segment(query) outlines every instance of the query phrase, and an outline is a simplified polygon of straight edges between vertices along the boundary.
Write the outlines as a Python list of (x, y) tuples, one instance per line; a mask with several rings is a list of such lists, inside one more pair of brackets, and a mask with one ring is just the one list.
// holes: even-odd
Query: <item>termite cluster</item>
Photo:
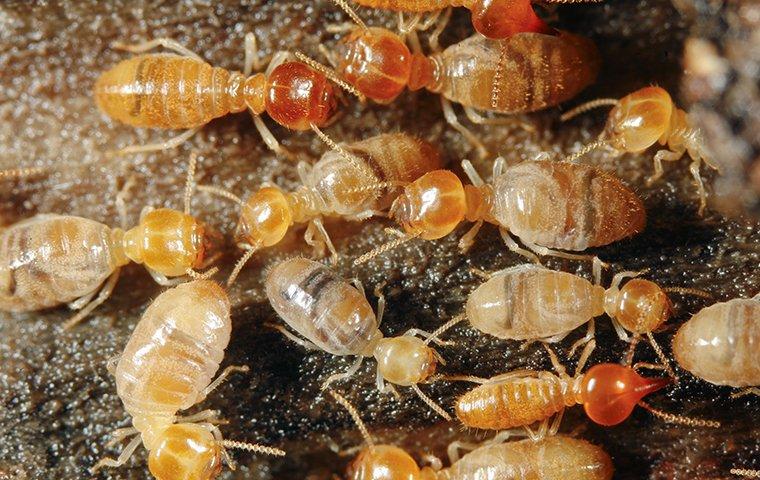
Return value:
[[(602, 60), (592, 40), (547, 24), (530, 0), (357, 0), (357, 5), (399, 12), (398, 32), (367, 25), (347, 0), (333, 0), (352, 22), (328, 27), (340, 37), (334, 49), (323, 48), (325, 64), (298, 51), (278, 52), (266, 63), (259, 57), (254, 34), (246, 35), (243, 73), (215, 67), (172, 39), (153, 39), (137, 45), (114, 45), (135, 55), (106, 67), (93, 87), (94, 104), (109, 118), (136, 127), (186, 130), (160, 144), (128, 146), (106, 155), (119, 156), (178, 147), (213, 118), (249, 110), (266, 145), (281, 157), (291, 157), (260, 118), (264, 113), (287, 130), (313, 131), (329, 148), (318, 161), (293, 165), (301, 185), (289, 192), (273, 184), (252, 184), (242, 196), (216, 185), (195, 183), (196, 154), (188, 161), (184, 210), (145, 208), (136, 227), (128, 224), (124, 206), (135, 180), (130, 178), (115, 201), (122, 218), (119, 228), (85, 218), (53, 213), (39, 215), (0, 230), (0, 309), (14, 313), (68, 306), (79, 311), (62, 327), (71, 330), (112, 294), (121, 268), (129, 262), (142, 263), (165, 290), (146, 309), (124, 348), (106, 365), (133, 426), (115, 431), (114, 442), (130, 439), (116, 459), (106, 457), (91, 467), (93, 473), (125, 464), (141, 444), (148, 450), (148, 470), (156, 479), (215, 479), (225, 464), (234, 469), (230, 448), (277, 456), (286, 454), (276, 447), (223, 439), (220, 413), (209, 409), (187, 417), (178, 414), (202, 401), (234, 371), (248, 372), (248, 365), (229, 366), (217, 375), (232, 334), (232, 307), (226, 289), (211, 279), (228, 262), (230, 288), (259, 250), (278, 247), (289, 231), (305, 223), (304, 240), (313, 250), (266, 267), (265, 290), (273, 313), (284, 320), (267, 325), (303, 347), (337, 356), (357, 357), (348, 371), (323, 379), (323, 396), (345, 407), (366, 442), (347, 474), (352, 479), (407, 478), (411, 479), (552, 478), (591, 480), (613, 478), (613, 461), (602, 447), (560, 432), (564, 409), (581, 404), (590, 420), (606, 427), (624, 422), (637, 405), (665, 421), (701, 428), (720, 428), (717, 422), (663, 411), (642, 399), (679, 380), (676, 371), (655, 337), (675, 315), (668, 293), (712, 298), (710, 293), (684, 286), (662, 286), (644, 278), (646, 271), (620, 271), (601, 284), (609, 265), (588, 249), (620, 242), (646, 229), (646, 211), (638, 195), (621, 179), (581, 160), (591, 150), (606, 149), (611, 156), (648, 151), (655, 143), (653, 182), (663, 174), (662, 161), (676, 161), (688, 153), (699, 196), (698, 216), (705, 214), (707, 191), (700, 175), (701, 162), (717, 169), (687, 113), (661, 87), (647, 86), (619, 99), (599, 99), (580, 104), (559, 117), (560, 122), (597, 107), (612, 107), (600, 137), (564, 159), (538, 159), (515, 163), (498, 156), (486, 181), (468, 160), (445, 165), (446, 155), (419, 131), (387, 133), (369, 138), (335, 140), (323, 130), (337, 120), (343, 94), (389, 106), (406, 90), (425, 90), (440, 97), (443, 117), (484, 158), (489, 154), (478, 136), (460, 123), (451, 104), (460, 104), (471, 122), (533, 128), (513, 116), (569, 103), (596, 79)], [(360, 281), (349, 282), (337, 272), (374, 260), (405, 242), (434, 241), (455, 233), (463, 222), (474, 224), (458, 241), (462, 254), (477, 247), (476, 236), (486, 223), (498, 228), (505, 248), (529, 261), (495, 272), (473, 272), (484, 279), (455, 314), (431, 333), (415, 327), (395, 337), (382, 333), (386, 285), (376, 285), (377, 307), (371, 306)], [(682, 323), (672, 339), (673, 358), (680, 368), (707, 382), (737, 388), (733, 395), (760, 394), (760, 294), (713, 303)], [(409, 388), (444, 421), (498, 433), (478, 446), (457, 440), (449, 447), (449, 467), (436, 458), (423, 465), (399, 446), (375, 444), (353, 405), (336, 390), (337, 383), (351, 381), (366, 357), (374, 359), (378, 391), (398, 395), (397, 388)], [(488, 378), (447, 370), (446, 350), (467, 347), (443, 339), (449, 329), (460, 324), (506, 341), (541, 342), (555, 372), (524, 368)], [(336, 249), (323, 222), (326, 217), (359, 222), (385, 217), (391, 240), (350, 259)], [(221, 197), (237, 209), (239, 221), (233, 232), (217, 232), (190, 214), (194, 195)], [(597, 317), (607, 316), (622, 342), (620, 363), (592, 363)], [(475, 34), (443, 49), (438, 41), (456, 7), (470, 9)], [(470, 382), (478, 385), (449, 405), (440, 405), (420, 387), (432, 382)], [(586, 324), (586, 333), (568, 351), (568, 360), (581, 351), (572, 376), (551, 346)], [(590, 263), (593, 280), (542, 266), (545, 256)], [(640, 338), (645, 336), (661, 363), (633, 362)], [(229, 263), (220, 248), (226, 237), (243, 252)], [(737, 465), (732, 474), (759, 477), (759, 472)], [(423, 52), (418, 36), (427, 36), (430, 52)], [(644, 368), (664, 371), (664, 375), (642, 376)], [(25, 177), (30, 171), (17, 170), (1, 176)]]

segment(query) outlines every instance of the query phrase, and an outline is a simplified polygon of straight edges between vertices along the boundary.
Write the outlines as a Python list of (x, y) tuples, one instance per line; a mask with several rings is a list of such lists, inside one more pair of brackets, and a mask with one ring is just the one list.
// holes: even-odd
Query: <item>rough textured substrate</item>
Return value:
[[(0, 185), (1, 223), (9, 224), (39, 212), (73, 213), (116, 225), (113, 199), (126, 175), (135, 174), (139, 182), (128, 208), (133, 222), (144, 205), (179, 206), (186, 162), (191, 146), (203, 155), (198, 181), (223, 186), (241, 195), (268, 180), (290, 188), (296, 181), (294, 164), (276, 159), (264, 146), (245, 113), (213, 122), (181, 150), (105, 162), (103, 152), (120, 146), (168, 137), (166, 132), (139, 131), (109, 122), (96, 111), (89, 92), (96, 76), (126, 55), (109, 48), (110, 43), (166, 36), (175, 38), (217, 65), (241, 69), (243, 33), (254, 30), (265, 53), (295, 46), (317, 57), (317, 41), (335, 42), (323, 27), (343, 19), (329, 2), (220, 2), (121, 2), (5, 3), (0, 9), (0, 160), (3, 168), (88, 161), (97, 165)], [(103, 447), (111, 430), (128, 424), (104, 361), (121, 350), (144, 308), (161, 290), (138, 265), (127, 268), (112, 299), (75, 332), (61, 333), (59, 326), (69, 313), (63, 309), (31, 315), (3, 315), (0, 324), (0, 479), (77, 479), (102, 455), (119, 453)], [(198, 408), (218, 408), (231, 423), (222, 428), (228, 438), (273, 444), (289, 450), (287, 459), (274, 460), (237, 452), (240, 469), (221, 478), (321, 479), (342, 471), (348, 459), (333, 452), (361, 442), (346, 413), (321, 397), (318, 386), (327, 375), (346, 368), (350, 362), (316, 352), (308, 353), (263, 325), (278, 320), (261, 292), (265, 267), (289, 256), (309, 253), (296, 231), (283, 246), (257, 255), (230, 293), (235, 307), (233, 336), (224, 364), (249, 364), (252, 374), (234, 376)], [(760, 291), (758, 225), (728, 220), (715, 213), (696, 218), (694, 190), (685, 161), (668, 165), (665, 178), (649, 189), (642, 183), (652, 170), (649, 153), (613, 161), (594, 154), (590, 160), (616, 172), (643, 197), (650, 215), (644, 234), (597, 252), (617, 270), (651, 267), (649, 277), (663, 284), (707, 289), (720, 301)], [(563, 429), (601, 444), (612, 455), (619, 479), (728, 478), (728, 468), (739, 463), (760, 468), (757, 421), (760, 403), (756, 398), (729, 400), (730, 389), (709, 386), (682, 372), (682, 383), (653, 397), (650, 403), (670, 411), (722, 420), (723, 429), (711, 430), (669, 425), (638, 409), (625, 424), (608, 430), (588, 423), (579, 408), (569, 410)], [(606, 63), (598, 83), (577, 100), (621, 95), (652, 82), (666, 87), (683, 102), (681, 70), (681, 53), (687, 35), (705, 36), (724, 53), (756, 41), (737, 30), (757, 21), (757, 8), (743, 1), (728, 9), (709, 10), (715, 2), (679, 1), (680, 12), (666, 1), (610, 1), (601, 6), (561, 8), (556, 20), (567, 29), (590, 34), (599, 43)], [(491, 270), (524, 262), (506, 251), (494, 230), (486, 227), (468, 256), (458, 254), (455, 241), (465, 230), (439, 242), (414, 242), (356, 271), (345, 260), (339, 268), (345, 276), (357, 275), (369, 289), (384, 281), (389, 303), (382, 331), (391, 336), (414, 326), (431, 330), (459, 311), (468, 293), (481, 281), (469, 272), (471, 267)], [(450, 439), (486, 437), (442, 422), (406, 389), (401, 403), (374, 390), (374, 364), (368, 361), (360, 373), (342, 388), (360, 410), (377, 440), (404, 446), (418, 457), (430, 451), (441, 455)], [(424, 93), (403, 95), (390, 107), (349, 105), (345, 117), (327, 131), (338, 140), (358, 139), (382, 132), (404, 130), (437, 141), (452, 164), (471, 153), (458, 134), (443, 125), (436, 97)], [(597, 135), (605, 114), (598, 111), (561, 127), (556, 110), (528, 117), (539, 129), (535, 136), (501, 127), (475, 129), (494, 151), (514, 163), (545, 151), (555, 155), (570, 152)], [(535, 345), (521, 352), (516, 343), (497, 341), (460, 326), (450, 335), (458, 346), (440, 350), (448, 363), (440, 372), (486, 376), (518, 368), (550, 368), (544, 351)], [(700, 119), (706, 129), (720, 127), (719, 162), (730, 152), (740, 151), (734, 183), (738, 192), (758, 148), (750, 114), (735, 110), (735, 96), (722, 97), (719, 84), (715, 99), (700, 106), (711, 114)], [(340, 251), (348, 260), (384, 240), (381, 220), (357, 225), (337, 221), (327, 224)], [(196, 195), (194, 212), (224, 233), (234, 226), (235, 211), (230, 204)], [(603, 317), (598, 323), (598, 344), (592, 362), (619, 359), (625, 349)], [(274, 126), (274, 133), (305, 159), (315, 159), (326, 149), (310, 134), (295, 134)], [(421, 388), (447, 408), (468, 386), (441, 382)], [(141, 448), (127, 466), (101, 477), (120, 479), (146, 478), (145, 451)], [(675, 327), (709, 301), (676, 297)], [(459, 11), (445, 41), (452, 42), (467, 35), (467, 16)], [(722, 65), (752, 78), (750, 53)], [(371, 25), (393, 25), (393, 16), (360, 12)], [(549, 266), (589, 275), (587, 266), (549, 260)], [(668, 352), (673, 329), (656, 336)], [(229, 246), (223, 262), (227, 270), (238, 254)], [(639, 359), (652, 359), (650, 348), (642, 344)], [(581, 332), (576, 332), (560, 345), (561, 354)], [(744, 91), (746, 101), (757, 102), (757, 90)], [(732, 34), (732, 49), (721, 43)], [(485, 174), (491, 163), (477, 165)]]

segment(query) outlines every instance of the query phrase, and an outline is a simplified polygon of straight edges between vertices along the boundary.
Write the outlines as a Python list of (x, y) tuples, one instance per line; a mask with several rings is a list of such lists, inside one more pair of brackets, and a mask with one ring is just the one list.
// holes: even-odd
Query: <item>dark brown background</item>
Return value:
[[(134, 42), (161, 36), (174, 37), (217, 66), (242, 69), (244, 32), (254, 30), (265, 53), (295, 46), (318, 58), (317, 42), (334, 43), (324, 26), (344, 19), (328, 1), (188, 1), (59, 2), (4, 2), (0, 7), (0, 156), (1, 168), (96, 161), (96, 165), (0, 184), (0, 215), (5, 226), (41, 211), (79, 215), (117, 225), (113, 200), (126, 174), (137, 173), (139, 184), (128, 207), (133, 222), (144, 205), (180, 206), (185, 165), (191, 147), (202, 153), (198, 181), (223, 186), (241, 195), (270, 180), (288, 188), (296, 185), (294, 164), (276, 159), (264, 146), (246, 113), (214, 121), (181, 150), (104, 162), (103, 152), (127, 144), (167, 138), (167, 133), (137, 130), (109, 122), (95, 108), (89, 91), (98, 74), (126, 56), (108, 47), (115, 40)], [(695, 113), (725, 174), (719, 181), (720, 201), (710, 201), (735, 218), (756, 213), (760, 169), (750, 166), (758, 156), (758, 2), (677, 1), (620, 1), (594, 6), (568, 6), (549, 13), (566, 29), (589, 34), (598, 42), (606, 63), (599, 82), (577, 100), (622, 95), (648, 84), (660, 84)], [(128, 266), (111, 300), (75, 331), (63, 334), (58, 326), (70, 314), (64, 309), (29, 315), (3, 315), (0, 321), (0, 479), (71, 479), (88, 477), (86, 470), (103, 455), (119, 453), (103, 448), (110, 431), (129, 424), (103, 362), (122, 349), (145, 306), (161, 291), (140, 266)], [(241, 469), (222, 478), (322, 479), (343, 471), (346, 460), (333, 452), (361, 442), (346, 413), (319, 395), (318, 385), (329, 374), (347, 368), (350, 360), (302, 350), (261, 325), (278, 320), (261, 292), (264, 268), (288, 256), (308, 253), (297, 228), (286, 243), (256, 256), (230, 293), (234, 304), (234, 331), (224, 364), (250, 364), (251, 375), (236, 375), (198, 408), (219, 408), (232, 423), (222, 428), (228, 438), (268, 443), (288, 449), (289, 456), (279, 461), (236, 451)], [(642, 182), (652, 171), (651, 152), (614, 161), (595, 154), (589, 160), (616, 172), (642, 196), (650, 215), (647, 230), (636, 238), (597, 251), (616, 270), (651, 267), (650, 277), (664, 285), (703, 288), (720, 301), (760, 292), (758, 223), (729, 219), (711, 209), (703, 220), (695, 215), (696, 198), (685, 160), (666, 166), (666, 177), (649, 189)], [(713, 387), (684, 374), (682, 383), (652, 397), (652, 404), (671, 411), (722, 420), (723, 429), (711, 430), (668, 425), (639, 409), (621, 427), (601, 428), (588, 423), (579, 408), (569, 409), (563, 429), (603, 445), (613, 458), (619, 479), (725, 479), (734, 464), (760, 468), (758, 398), (729, 399), (730, 389)], [(389, 305), (382, 331), (389, 336), (415, 326), (431, 330), (460, 310), (467, 295), (479, 282), (469, 267), (492, 270), (524, 262), (504, 248), (493, 228), (485, 228), (469, 256), (459, 255), (455, 246), (465, 227), (441, 242), (414, 242), (356, 271), (348, 260), (384, 240), (381, 220), (352, 225), (337, 220), (327, 225), (345, 259), (339, 270), (347, 277), (357, 275), (369, 289), (384, 280)], [(418, 455), (431, 451), (440, 454), (451, 439), (486, 436), (443, 423), (406, 389), (401, 403), (376, 393), (373, 361), (343, 387), (379, 441), (398, 444)], [(391, 107), (349, 105), (342, 120), (327, 130), (334, 139), (349, 141), (401, 129), (438, 142), (452, 165), (471, 154), (459, 135), (443, 124), (436, 97), (425, 93), (403, 95)], [(492, 149), (514, 163), (546, 151), (559, 157), (595, 137), (603, 123), (604, 112), (596, 112), (565, 125), (558, 125), (558, 109), (527, 117), (539, 128), (534, 136), (499, 128), (474, 127)], [(461, 326), (452, 331), (458, 347), (440, 350), (449, 363), (441, 372), (490, 375), (521, 367), (550, 368), (541, 348), (518, 352), (516, 343), (496, 341)], [(233, 228), (236, 211), (228, 204), (198, 194), (193, 202), (196, 214), (225, 233)], [(272, 127), (278, 138), (306, 159), (315, 159), (326, 150), (312, 135)], [(619, 359), (625, 348), (602, 317), (593, 362)], [(468, 385), (441, 382), (421, 387), (447, 407)], [(128, 465), (101, 478), (146, 478), (145, 450), (141, 447)], [(670, 325), (676, 326), (710, 301), (674, 297), (677, 314)], [(469, 35), (467, 14), (458, 12), (445, 40), (449, 43)], [(394, 26), (394, 16), (359, 10), (368, 24)], [(589, 275), (587, 266), (550, 260), (548, 266)], [(230, 246), (222, 263), (227, 271), (238, 254)], [(668, 351), (672, 330), (657, 336)], [(642, 345), (638, 358), (651, 358), (650, 348)], [(684, 43), (689, 74), (684, 77)], [(487, 174), (490, 161), (477, 165)], [(577, 331), (560, 350), (582, 333)]]

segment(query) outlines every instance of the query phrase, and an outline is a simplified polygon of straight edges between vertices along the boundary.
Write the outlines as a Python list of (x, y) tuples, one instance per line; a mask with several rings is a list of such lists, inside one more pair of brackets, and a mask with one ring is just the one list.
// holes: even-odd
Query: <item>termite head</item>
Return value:
[(607, 363), (595, 365), (584, 374), (580, 389), (580, 397), (587, 415), (590, 419), (599, 424), (607, 426), (617, 425), (627, 419), (638, 402), (645, 396), (658, 390), (671, 383), (671, 378), (644, 378), (637, 374), (631, 367)]
[(179, 478), (191, 478), (201, 480), (210, 480), (216, 478), (221, 471), (222, 465), (221, 457), (222, 447), (209, 430), (199, 425), (187, 423), (174, 424), (163, 430), (156, 440), (155, 446), (150, 451), (148, 465), (151, 473), (157, 480), (171, 480)]
[(622, 288), (612, 287), (605, 292), (605, 311), (610, 317), (615, 319), (628, 331), (641, 334), (654, 331), (667, 321), (672, 311), (671, 303), (665, 292), (655, 283), (644, 279), (634, 278), (626, 283)]
[(408, 480), (431, 480), (435, 478), (433, 471), (427, 467), (421, 470), (413, 458), (406, 451), (391, 445), (373, 445), (362, 450), (348, 468), (347, 478), (351, 480), (401, 479)]
[(394, 202), (389, 212), (390, 217), (396, 220), (404, 229), (407, 233), (428, 240), (441, 238), (451, 233), (464, 218), (468, 210), (464, 186), (455, 174), (447, 170), (436, 170), (426, 174), (405, 187), (404, 191)]
[(278, 187), (263, 187), (249, 197), (241, 207), (240, 218), (235, 233), (236, 243), (257, 248), (273, 246), (282, 240), (293, 221), (293, 212), (286, 196)]
[(620, 151), (634, 153), (641, 152), (658, 142), (665, 144), (669, 135), (671, 119), (674, 110), (674, 106), (671, 98), (667, 91), (659, 87), (646, 87), (630, 94), (620, 100), (616, 106), (610, 111), (603, 135), (612, 147)]
[(532, 32), (548, 34), (552, 34), (556, 32), (535, 14), (530, 0), (476, 0), (471, 8), (472, 22), (476, 31), (489, 39), (503, 40), (522, 32)]
[(210, 245), (210, 237), (206, 231), (206, 227), (192, 216), (176, 210), (165, 208), (160, 208), (148, 212), (141, 217), (139, 225), (125, 232), (123, 238), (124, 254), (136, 263), (142, 263), (153, 270), (166, 276), (180, 276), (186, 274), (187, 270), (202, 266), (206, 252)]
[(381, 376), (386, 380), (394, 384), (402, 386), (410, 386), (424, 381), (435, 372), (437, 363), (435, 352), (419, 338), (407, 335), (403, 336), (381, 339), (377, 344), (374, 351), (374, 356), (377, 361), (377, 369)]
[(246, 80), (244, 87), (245, 104), (255, 113), (259, 114), (266, 111), (272, 119), (289, 129), (298, 130), (309, 130), (312, 124), (323, 127), (331, 118), (337, 110), (336, 92), (332, 84), (325, 75), (300, 62), (285, 62), (274, 68), (266, 79), (261, 76), (255, 75)]

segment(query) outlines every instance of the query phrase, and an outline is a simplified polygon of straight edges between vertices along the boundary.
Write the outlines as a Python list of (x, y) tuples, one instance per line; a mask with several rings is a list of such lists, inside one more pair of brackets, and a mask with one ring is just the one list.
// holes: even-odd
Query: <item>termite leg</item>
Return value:
[(459, 451), (462, 450), (471, 451), (476, 449), (481, 445), (473, 443), (458, 441), (453, 441), (447, 448), (447, 452), (450, 462), (452, 465), (460, 460)]
[(588, 327), (586, 335), (578, 340), (572, 345), (568, 354), (568, 357), (572, 358), (577, 348), (585, 345), (593, 339), (595, 338), (595, 320), (591, 319), (588, 323)]
[(535, 263), (540, 264), (539, 257), (531, 252), (520, 247), (512, 238), (509, 233), (505, 228), (501, 227), (499, 230), (502, 238), (507, 247), (512, 251), (527, 258)]
[(551, 256), (573, 260), (584, 261), (599, 262), (603, 268), (610, 266), (593, 255), (573, 254), (561, 251), (550, 249), (546, 247), (530, 243), (523, 240), (524, 245), (537, 254), (541, 256)]
[(324, 390), (328, 388), (331, 384), (337, 381), (341, 381), (349, 378), (354, 375), (361, 365), (363, 361), (363, 357), (359, 356), (356, 360), (345, 372), (331, 375), (323, 382), (321, 389)]
[(445, 29), (451, 17), (452, 10), (451, 8), (447, 8), (442, 16), (439, 17), (436, 27), (431, 33), (428, 40), (429, 46), (433, 53), (439, 53), (442, 51), (439, 40), (440, 36)]
[(393, 385), (389, 383), (386, 383), (379, 370), (376, 373), (376, 387), (381, 394), (392, 393), (396, 399), (396, 400), (400, 400), (400, 395)]
[(108, 457), (102, 459), (94, 465), (90, 471), (93, 474), (102, 468), (115, 468), (124, 465), (142, 442), (142, 438), (138, 435), (126, 446), (117, 459), (113, 459)]
[(506, 169), (506, 160), (501, 155), (495, 159), (493, 166), (492, 173), (492, 180), (496, 178), (502, 174)]
[(630, 341), (630, 337), (629, 336), (622, 325), (616, 319), (612, 318), (611, 317), (611, 322), (618, 336), (622, 341), (628, 342)]
[(283, 147), (281, 145), (259, 116), (252, 113), (254, 124), (265, 143), (270, 150), (274, 151), (276, 155), (286, 158), (291, 159), (295, 156), (292, 153)]
[(116, 374), (115, 373), (115, 370), (119, 360), (121, 358), (121, 354), (117, 354), (109, 358), (106, 363), (106, 368), (108, 372), (112, 375)]
[(471, 248), (474, 243), (475, 239), (481, 228), (483, 224), (483, 220), (478, 220), (468, 232), (460, 238), (458, 245), (460, 252), (465, 253)]
[(284, 327), (280, 325), (266, 323), (265, 326), (274, 329), (278, 331), (288, 339), (297, 344), (308, 350), (322, 350), (312, 342), (308, 340), (300, 338), (295, 335), (289, 331)]
[(327, 48), (324, 44), (320, 43), (318, 47), (319, 52), (323, 55), (332, 68), (337, 69), (338, 65), (338, 61), (337, 61), (335, 53)]
[(165, 275), (146, 266), (146, 269), (156, 283), (162, 286), (167, 287), (172, 287), (184, 283), (186, 279), (182, 277), (178, 277), (173, 279), (170, 279)]
[(596, 343), (595, 339), (591, 339), (585, 346), (579, 358), (575, 371), (576, 376), (581, 372), (588, 360), (590, 356), (596, 347)]
[(673, 151), (665, 149), (657, 152), (654, 156), (653, 163), (654, 161), (654, 172), (646, 181), (647, 186), (650, 186), (663, 175), (664, 171), (662, 164), (663, 161), (675, 161), (681, 158), (685, 152), (684, 148), (679, 151)]
[(233, 365), (225, 368), (219, 376), (203, 390), (203, 398), (204, 398), (223, 383), (230, 374), (234, 372), (247, 372), (250, 370), (248, 366), (244, 365)]
[(331, 255), (331, 261), (333, 265), (337, 264), (339, 260), (339, 256), (336, 250), (328, 233), (325, 228), (321, 218), (317, 217), (317, 218), (312, 219), (311, 224), (314, 226), (321, 236)]
[(253, 71), (261, 71), (264, 67), (265, 64), (269, 63), (269, 59), (260, 57), (257, 42), (257, 38), (253, 32), (248, 32), (245, 37), (244, 42), (245, 47), (244, 74), (247, 78)]
[(450, 346), (455, 343), (442, 340), (436, 337), (432, 337), (432, 333), (419, 329), (415, 328), (411, 328), (404, 333), (403, 336), (416, 336), (418, 335), (422, 337), (426, 340), (432, 338), (431, 341), (441, 346)]
[(760, 396), (760, 388), (754, 387), (750, 387), (752, 388), (747, 388), (735, 393), (731, 394), (729, 398), (737, 398), (748, 395), (755, 395)]
[(88, 316), (92, 311), (107, 300), (111, 295), (118, 280), (121, 268), (117, 268), (111, 275), (101, 289), (97, 297), (85, 306), (74, 316), (64, 323), (63, 329), (67, 330), (75, 326)]
[(130, 175), (116, 196), (115, 201), (116, 208), (119, 215), (122, 228), (128, 228), (128, 217), (126, 203), (129, 198), (129, 192), (136, 182), (136, 178), (134, 175)]
[(163, 47), (169, 50), (171, 50), (181, 55), (193, 58), (197, 60), (204, 61), (201, 57), (195, 53), (174, 40), (169, 38), (159, 38), (136, 44), (125, 44), (121, 42), (115, 42), (112, 46), (113, 49), (124, 50), (133, 53), (142, 53), (159, 47)]
[(91, 301), (94, 296), (98, 293), (99, 289), (96, 287), (95, 289), (79, 298), (67, 304), (68, 308), (72, 310), (80, 310)]
[(477, 151), (480, 158), (486, 158), (488, 155), (488, 150), (478, 137), (460, 123), (453, 109), (452, 103), (441, 95), (441, 102), (444, 115), (446, 122), (453, 128), (462, 134), (465, 138)]
[(219, 414), (220, 414), (219, 410), (207, 409), (200, 412), (187, 416), (177, 418), (178, 424), (179, 422), (188, 423), (196, 423), (203, 422), (211, 424), (222, 423), (226, 423), (218, 418)]
[(137, 429), (133, 427), (127, 427), (114, 430), (111, 434), (111, 439), (105, 444), (106, 448), (110, 448), (120, 443), (125, 439), (130, 437), (139, 433)]
[(125, 147), (115, 151), (111, 151), (106, 154), (109, 156), (119, 156), (123, 155), (141, 153), (166, 150), (178, 147), (199, 131), (202, 126), (198, 126), (187, 130), (179, 135), (166, 141), (152, 144), (142, 145), (133, 145)]
[(507, 116), (498, 116), (490, 118), (484, 116), (475, 109), (473, 107), (465, 106), (464, 109), (466, 115), (470, 121), (476, 124), (489, 125), (513, 125), (529, 132), (535, 132), (535, 127), (530, 124), (513, 117)]
[(477, 187), (484, 186), (485, 182), (469, 160), (466, 159), (461, 162), (462, 169), (467, 176), (472, 184)]
[(552, 348), (546, 343), (542, 343), (549, 356), (551, 362), (553, 367), (557, 373), (561, 376), (567, 376), (566, 368), (560, 363), (558, 358), (556, 354)]

